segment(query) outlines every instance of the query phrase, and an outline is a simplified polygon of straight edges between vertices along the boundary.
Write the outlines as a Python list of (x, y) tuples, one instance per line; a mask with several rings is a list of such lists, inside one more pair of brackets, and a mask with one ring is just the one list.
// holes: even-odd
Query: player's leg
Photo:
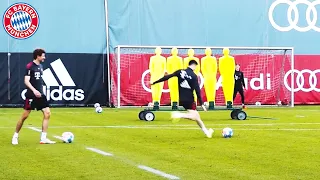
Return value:
[(19, 133), (24, 123), (24, 122), (28, 117), (31, 112), (31, 110), (24, 110), (21, 116), (16, 125), (16, 129), (12, 139), (12, 144), (14, 145), (18, 144), (18, 141)]
[(241, 95), (242, 106), (245, 107), (244, 94), (244, 92), (242, 88), (240, 88), (239, 91), (240, 97)]
[(51, 112), (49, 106), (49, 105), (45, 96), (44, 96), (40, 98), (39, 97), (37, 104), (37, 108), (38, 110), (41, 109), (43, 113), (42, 131), (41, 134), (40, 140), (40, 144), (54, 144), (57, 142), (49, 140), (47, 137), (47, 132), (49, 123), (50, 115), (51, 117)]
[(233, 94), (233, 101), (234, 101), (238, 92), (237, 88), (235, 86)]
[(195, 103), (189, 104), (181, 103), (184, 108), (187, 109), (188, 112), (187, 113), (173, 112), (172, 114), (172, 118), (182, 118), (191, 120), (196, 121), (199, 126), (204, 133), (208, 138), (211, 138), (214, 131), (210, 128), (211, 129), (207, 129), (200, 117), (200, 115), (196, 109), (196, 107)]
[(19, 133), (24, 123), (24, 122), (28, 117), (31, 112), (32, 109), (31, 104), (32, 100), (27, 98), (25, 101), (24, 106), (24, 110), (21, 116), (16, 125), (16, 129), (12, 139), (12, 144), (17, 146), (18, 142)]
[(17, 135), (20, 131), (24, 123), (24, 122), (28, 117), (31, 112), (31, 110), (24, 110), (21, 116), (16, 125), (16, 129), (15, 133), (17, 133)]

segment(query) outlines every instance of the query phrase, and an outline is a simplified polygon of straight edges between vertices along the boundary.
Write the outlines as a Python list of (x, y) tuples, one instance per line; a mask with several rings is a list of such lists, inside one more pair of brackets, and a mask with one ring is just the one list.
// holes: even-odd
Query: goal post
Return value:
[[(294, 90), (293, 92), (294, 80), (294, 47), (228, 47), (230, 51), (230, 55), (235, 58), (235, 62), (241, 66), (241, 70), (244, 74), (246, 87), (245, 94), (245, 104), (258, 106), (262, 105), (278, 105), (294, 107)], [(114, 48), (114, 52), (110, 56), (109, 68), (110, 78), (110, 102), (116, 107), (141, 106), (145, 106), (152, 101), (151, 91), (149, 83), (150, 81), (149, 62), (151, 57), (155, 54), (155, 48), (160, 47), (162, 50), (162, 56), (167, 57), (171, 56), (171, 48), (176, 47), (178, 50), (178, 56), (184, 58), (188, 56), (188, 50), (193, 49), (195, 53), (194, 56), (200, 59), (205, 56), (205, 49), (209, 47), (212, 51), (212, 56), (216, 57), (218, 65), (224, 47), (196, 46), (139, 46), (120, 45)], [(225, 106), (222, 85), (222, 80), (218, 69), (217, 73), (216, 96), (215, 100), (216, 106)], [(170, 93), (167, 82), (165, 82), (162, 92), (160, 106), (170, 106)], [(199, 80), (202, 96), (205, 101), (206, 95), (204, 85), (204, 79), (200, 71)], [(234, 101), (234, 105), (241, 105), (240, 96), (239, 94)]]

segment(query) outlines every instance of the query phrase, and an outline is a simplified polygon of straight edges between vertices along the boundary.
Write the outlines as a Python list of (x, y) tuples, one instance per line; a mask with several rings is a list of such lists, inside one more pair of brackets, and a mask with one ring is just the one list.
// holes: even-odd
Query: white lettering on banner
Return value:
[[(249, 80), (247, 79), (249, 78), (244, 78), (245, 83), (247, 90), (248, 88), (248, 83), (249, 81), (250, 88), (253, 90), (265, 90), (263, 89), (271, 90), (271, 84), (270, 75), (268, 72), (265, 76), (262, 72), (261, 74), (260, 72), (259, 77), (255, 77)], [(149, 72), (150, 74), (150, 70), (146, 70), (142, 75), (141, 79), (141, 83), (144, 90), (151, 93), (151, 89), (145, 85), (145, 77)], [(216, 90), (218, 90), (221, 86), (222, 88), (222, 76), (220, 76), (217, 81), (216, 84)], [(204, 84), (204, 79), (201, 73), (199, 74), (200, 84), (200, 89), (202, 89)], [(162, 89), (162, 93), (168, 93), (171, 91), (168, 89)]]
[[(57, 90), (56, 88), (52, 90), (51, 91), (50, 87), (43, 86), (43, 92), (44, 92), (46, 96), (48, 101), (51, 99), (54, 101), (59, 101), (64, 100), (69, 101), (73, 100), (80, 101), (84, 100), (85, 96), (84, 95), (84, 90), (80, 89), (64, 89), (64, 91), (62, 86), (57, 87), (59, 88)], [(26, 96), (25, 95), (27, 91), (27, 89), (26, 89), (22, 91), (21, 95), (22, 99), (26, 100)]]
[[(43, 75), (42, 76), (43, 80), (46, 85), (47, 86), (43, 86), (43, 91), (47, 98), (47, 100), (59, 101), (64, 100), (69, 101), (73, 100), (80, 101), (84, 100), (85, 96), (84, 95), (84, 90), (80, 89), (75, 89), (76, 85), (70, 75), (63, 63), (61, 59), (58, 59), (50, 63), (53, 70), (63, 86), (59, 85), (59, 84), (57, 80), (54, 76), (52, 72), (49, 68), (43, 71)], [(26, 99), (25, 94), (27, 91), (26, 89), (21, 92), (21, 96), (24, 100)], [(35, 76), (39, 78), (40, 76), (40, 72), (39, 75), (35, 74)], [(63, 87), (67, 87), (72, 89), (63, 89)]]
[[(298, 75), (296, 76), (294, 81), (296, 82), (297, 87), (295, 87), (293, 88), (293, 92), (297, 92), (300, 91), (305, 92), (309, 92), (313, 91), (320, 92), (320, 88), (317, 87), (317, 83), (318, 81), (317, 76), (318, 72), (320, 76), (320, 69), (314, 70), (312, 71), (308, 69), (304, 69), (300, 71), (295, 69), (294, 70), (290, 70), (285, 74), (284, 79), (284, 84), (287, 89), (291, 91), (291, 88), (289, 84), (288, 85), (288, 80), (291, 79), (291, 74), (292, 72), (296, 74)], [(310, 86), (309, 88), (305, 88), (305, 78), (307, 78), (303, 75), (307, 75), (308, 74), (310, 75), (308, 81)]]
[[(306, 32), (312, 29), (313, 30), (319, 32), (320, 32), (320, 27), (317, 27), (318, 15), (318, 13), (316, 7), (318, 5), (320, 5), (320, 0), (316, 0), (312, 2), (311, 2), (307, 0), (297, 0), (293, 1), (289, 0), (276, 0), (276, 1), (272, 3), (269, 9), (268, 16), (269, 16), (269, 20), (272, 26), (276, 29), (280, 31), (289, 31), (293, 29), (294, 29), (300, 32)], [(287, 12), (287, 18), (289, 25), (290, 26), (283, 27), (279, 26), (274, 20), (274, 9), (280, 4), (285, 4), (289, 5)], [(298, 24), (300, 13), (306, 15), (306, 21), (308, 26), (304, 27), (299, 27)], [(299, 12), (299, 10), (297, 7), (298, 4), (302, 4), (307, 5), (307, 9), (305, 13), (303, 12)]]
[[(146, 86), (145, 82), (144, 79), (145, 81), (145, 76), (150, 73), (150, 72), (149, 68), (148, 70), (144, 71), (141, 78), (141, 83), (144, 90), (151, 93), (152, 92), (150, 88)], [(201, 73), (199, 73), (200, 83), (200, 89), (203, 87), (204, 83), (204, 79)], [(168, 89), (162, 89), (162, 93), (168, 93), (171, 91)]]
[[(244, 78), (245, 85), (248, 90), (248, 80), (251, 89), (254, 90), (263, 90), (265, 89), (270, 90), (271, 88), (271, 84), (270, 75), (268, 72), (266, 75), (266, 84), (265, 81), (264, 74), (260, 73), (258, 78), (253, 78), (249, 81), (248, 79), (249, 78)], [(222, 88), (222, 77), (220, 76), (216, 84), (216, 90), (218, 90), (221, 86)]]
[[(265, 89), (264, 77), (262, 73), (260, 73), (259, 78), (252, 78), (250, 82), (250, 85), (251, 89), (256, 90), (261, 90)], [(270, 78), (270, 74), (267, 74), (266, 76), (267, 78), (266, 89), (270, 90), (271, 88)], [(247, 88), (247, 85), (246, 86)]]

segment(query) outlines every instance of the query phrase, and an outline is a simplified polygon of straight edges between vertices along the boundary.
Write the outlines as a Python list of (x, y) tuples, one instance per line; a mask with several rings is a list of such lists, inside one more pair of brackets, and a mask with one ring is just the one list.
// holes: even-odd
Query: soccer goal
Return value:
[[(240, 64), (241, 70), (244, 74), (246, 87), (245, 94), (245, 104), (248, 105), (262, 106), (266, 105), (271, 106), (275, 106), (279, 105), (293, 107), (294, 103), (293, 81), (294, 77), (293, 73), (294, 65), (294, 49), (291, 47), (228, 47), (230, 50), (230, 55), (234, 57), (237, 64)], [(119, 108), (125, 106), (145, 106), (152, 101), (151, 91), (149, 83), (150, 79), (149, 64), (150, 57), (155, 54), (155, 48), (160, 47), (162, 50), (162, 56), (167, 57), (171, 56), (171, 49), (174, 47), (178, 48), (179, 54), (177, 55), (183, 58), (188, 57), (188, 49), (193, 49), (195, 53), (194, 56), (200, 59), (205, 56), (205, 48), (212, 48), (212, 56), (216, 57), (219, 64), (218, 58), (224, 55), (222, 53), (224, 47), (206, 47), (186, 46), (132, 46), (122, 45), (116, 47), (110, 57), (109, 74), (110, 72), (110, 86), (111, 90), (110, 97), (110, 101), (114, 106)], [(222, 80), (218, 70), (217, 77), (215, 105), (225, 105), (224, 97), (222, 87)], [(165, 83), (162, 92), (160, 106), (170, 106), (170, 93), (167, 82)], [(204, 79), (200, 72), (199, 77), (199, 81), (203, 99), (206, 100), (204, 84)], [(234, 105), (242, 105), (239, 93), (234, 101)]]

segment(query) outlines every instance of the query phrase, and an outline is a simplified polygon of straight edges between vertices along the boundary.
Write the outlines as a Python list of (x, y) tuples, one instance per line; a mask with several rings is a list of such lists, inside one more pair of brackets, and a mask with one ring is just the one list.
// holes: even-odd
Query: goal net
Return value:
[[(245, 104), (258, 106), (269, 105), (282, 105), (294, 107), (294, 95), (292, 90), (293, 70), (294, 63), (293, 48), (281, 47), (229, 47), (231, 56), (235, 57), (235, 62), (241, 66), (241, 70), (244, 74), (246, 88), (245, 91)], [(110, 75), (110, 86), (111, 90), (110, 99), (111, 103), (116, 107), (129, 106), (145, 106), (152, 101), (151, 89), (149, 84), (150, 80), (149, 62), (151, 57), (155, 54), (155, 48), (158, 46), (117, 46), (110, 58), (110, 65), (109, 69)], [(199, 58), (201, 65), (201, 58), (205, 56), (205, 50), (207, 47), (182, 47), (176, 46), (180, 57), (184, 58), (188, 56), (188, 49), (193, 49), (195, 53), (195, 57)], [(215, 106), (225, 106), (225, 102), (221, 83), (222, 81), (218, 68), (217, 75)], [(161, 98), (161, 106), (171, 106), (169, 89), (166, 81), (163, 87)], [(210, 47), (212, 50), (212, 56), (216, 57), (218, 65), (219, 59), (222, 55), (223, 47)], [(167, 57), (171, 56), (171, 49), (174, 47), (166, 46), (159, 46), (162, 50), (162, 56)], [(203, 100), (206, 101), (205, 89), (203, 85), (204, 79), (200, 71), (199, 80)], [(239, 93), (234, 100), (234, 105), (241, 105), (241, 99)]]

